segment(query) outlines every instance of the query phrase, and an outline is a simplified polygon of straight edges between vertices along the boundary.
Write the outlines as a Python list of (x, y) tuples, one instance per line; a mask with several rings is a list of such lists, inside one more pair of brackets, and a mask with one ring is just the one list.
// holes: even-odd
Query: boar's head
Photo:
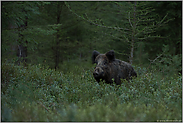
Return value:
[(101, 80), (105, 80), (107, 83), (109, 78), (110, 80), (111, 70), (111, 62), (115, 60), (114, 51), (112, 50), (104, 54), (100, 54), (98, 51), (94, 50), (92, 54), (92, 62), (93, 64), (96, 63), (96, 66), (94, 70), (93, 75), (97, 82), (99, 82)]

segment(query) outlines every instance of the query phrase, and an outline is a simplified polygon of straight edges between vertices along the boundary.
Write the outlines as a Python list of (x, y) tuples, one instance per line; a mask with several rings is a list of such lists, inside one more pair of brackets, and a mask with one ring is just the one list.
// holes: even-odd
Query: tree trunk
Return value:
[[(23, 36), (22, 32), (27, 29), (28, 23), (28, 18), (26, 15), (24, 22), (24, 24), (20, 26), (19, 27), (19, 42), (18, 40), (19, 44), (17, 47), (19, 47), (17, 49), (17, 53), (18, 61), (17, 62), (19, 66), (21, 62), (22, 63), (26, 66), (27, 60), (27, 43), (28, 45), (27, 39), (25, 42), (24, 39), (24, 34)], [(25, 13), (27, 16), (27, 11), (23, 10)]]
[[(59, 48), (60, 38), (59, 29), (57, 29), (56, 41), (55, 52), (55, 70), (58, 69), (59, 61)], [(59, 1), (57, 4), (57, 23), (55, 24), (59, 24), (60, 22), (61, 11), (62, 9), (63, 3), (62, 1), (61, 5)]]
[(132, 35), (131, 46), (130, 57), (130, 61), (129, 59), (131, 65), (133, 62), (134, 46), (135, 38), (136, 22), (136, 6), (137, 2), (135, 0), (133, 10), (133, 20), (132, 31)]

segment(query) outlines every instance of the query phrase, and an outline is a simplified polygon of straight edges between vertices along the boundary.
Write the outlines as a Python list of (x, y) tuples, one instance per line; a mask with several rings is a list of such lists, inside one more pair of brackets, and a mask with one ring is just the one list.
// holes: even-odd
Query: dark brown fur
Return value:
[(137, 75), (135, 71), (132, 66), (128, 63), (120, 60), (119, 59), (115, 59), (114, 52), (113, 50), (110, 51), (104, 54), (100, 54), (98, 51), (94, 50), (92, 56), (92, 62), (93, 64), (96, 63), (96, 65), (95, 69), (93, 73), (93, 75), (97, 82), (100, 82), (100, 80), (105, 80), (106, 83), (108, 83), (112, 84), (114, 79), (114, 82), (118, 85), (122, 84), (121, 83), (121, 79), (125, 79), (128, 80), (132, 78), (130, 77), (137, 77)]

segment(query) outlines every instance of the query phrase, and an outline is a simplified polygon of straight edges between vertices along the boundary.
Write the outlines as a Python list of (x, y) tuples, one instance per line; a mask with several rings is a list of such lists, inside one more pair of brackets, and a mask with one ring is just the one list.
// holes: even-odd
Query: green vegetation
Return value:
[[(2, 1), (1, 4), (1, 38), (1, 121), (101, 121), (181, 121), (182, 117), (182, 1), (108, 1), (81, 2), (59, 1), (50, 2), (44, 1)], [(139, 76), (129, 83), (125, 81), (120, 87), (103, 83), (98, 84), (93, 78), (92, 73), (94, 67), (91, 63), (91, 57), (93, 49), (103, 53), (114, 49), (116, 58), (131, 63)]]
[(85, 70), (82, 66), (83, 71), (73, 67), (75, 71), (66, 74), (38, 65), (28, 65), (27, 67), (19, 66), (15, 66), (12, 64), (8, 64), (2, 63), (2, 74), (1, 107), (1, 121), (67, 121), (149, 121), (168, 120), (181, 121), (182, 117), (182, 76), (178, 75), (162, 77), (161, 72), (151, 70), (148, 73), (146, 68), (134, 67), (140, 75), (129, 83), (125, 80), (120, 87), (103, 83), (98, 84), (94, 79), (91, 73), (92, 69)]
[(157, 2), (142, 2), (144, 1), (128, 2), (123, 1), (113, 2), (99, 1), (93, 2), (67, 2), (61, 1), (53, 2), (49, 2), (11, 1), (2, 1), (2, 29), (1, 33), (2, 39), (1, 47), (2, 51), (2, 62), (8, 61), (10, 63), (14, 63), (19, 64), (22, 57), (28, 64), (37, 65), (39, 64), (48, 66), (51, 68), (57, 69), (66, 72), (63, 69), (63, 64), (75, 63), (80, 62), (84, 62), (90, 59), (93, 50), (96, 50), (102, 53), (104, 53), (110, 50), (114, 50), (115, 52), (116, 58), (138, 65), (149, 65), (149, 60), (153, 60), (157, 58), (157, 54), (162, 54), (163, 48), (165, 46), (169, 47), (168, 55), (165, 56), (177, 56), (179, 64), (175, 67), (182, 69), (181, 63), (182, 49), (182, 1), (166, 2), (159, 1)]

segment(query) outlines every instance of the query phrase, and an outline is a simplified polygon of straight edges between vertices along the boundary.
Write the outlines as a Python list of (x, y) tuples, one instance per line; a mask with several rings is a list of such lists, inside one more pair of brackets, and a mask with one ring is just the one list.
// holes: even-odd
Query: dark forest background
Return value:
[[(82, 122), (93, 121), (112, 122), (116, 121), (121, 122), (145, 121), (158, 122), (182, 122), (182, 1), (155, 2), (129, 1), (113, 2), (115, 1), (101, 2), (67, 2), (61, 1), (57, 2), (37, 1), (3, 1), (1, 4), (1, 121), (13, 122), (18, 121), (28, 122), (32, 121), (37, 122), (73, 121)], [(129, 81), (122, 80), (122, 84), (118, 86), (114, 84), (110, 85), (103, 82), (97, 83), (92, 74), (95, 65), (92, 65), (91, 57), (93, 49), (105, 54), (108, 50), (114, 50), (116, 58), (131, 63), (137, 73), (137, 77)]]
[(25, 1), (9, 2), (1, 2), (1, 52), (2, 62), (13, 62), (18, 65), (22, 62), (28, 64), (39, 64), (48, 66), (54, 69), (58, 69), (65, 72), (69, 70), (72, 71), (73, 66), (69, 69), (70, 65), (86, 66), (90, 67), (92, 50), (96, 50), (103, 53), (113, 49), (115, 52), (116, 58), (126, 61), (134, 65), (142, 66), (155, 65), (160, 69), (160, 66), (168, 66), (171, 68), (167, 71), (179, 72), (182, 70), (182, 9), (182, 1), (176, 2), (137, 2), (124, 1), (118, 2), (66, 2), (62, 1), (56, 2), (29, 2)]

